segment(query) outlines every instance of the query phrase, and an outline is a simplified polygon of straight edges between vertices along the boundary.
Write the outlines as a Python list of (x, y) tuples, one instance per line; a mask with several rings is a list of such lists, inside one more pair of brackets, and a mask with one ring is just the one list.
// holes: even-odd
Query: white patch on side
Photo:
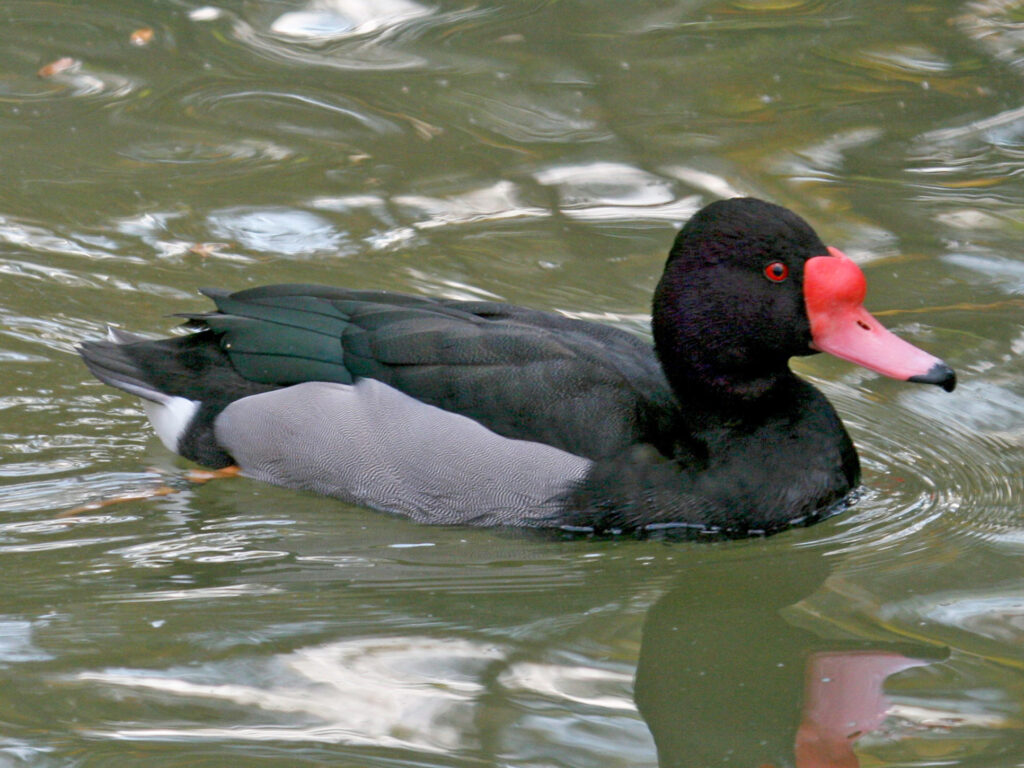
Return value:
[(185, 432), (199, 408), (201, 402), (174, 396), (169, 396), (162, 402), (154, 402), (150, 400), (143, 400), (142, 404), (157, 435), (163, 444), (172, 452), (178, 453), (178, 445), (181, 437)]

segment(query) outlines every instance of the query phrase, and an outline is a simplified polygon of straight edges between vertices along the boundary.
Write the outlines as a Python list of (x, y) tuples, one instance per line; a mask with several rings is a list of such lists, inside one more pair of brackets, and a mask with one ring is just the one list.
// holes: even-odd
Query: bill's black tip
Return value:
[(928, 383), (938, 385), (947, 392), (951, 392), (955, 389), (956, 383), (956, 374), (954, 370), (943, 362), (936, 362), (926, 374), (913, 376), (908, 379), (909, 382)]

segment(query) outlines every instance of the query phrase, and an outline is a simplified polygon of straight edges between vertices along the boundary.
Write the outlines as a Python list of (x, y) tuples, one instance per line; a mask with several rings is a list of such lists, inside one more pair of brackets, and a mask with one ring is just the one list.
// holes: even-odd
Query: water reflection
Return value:
[(547, 209), (537, 206), (530, 206), (523, 198), (521, 190), (512, 182), (502, 181), (490, 187), (443, 198), (414, 195), (398, 195), (391, 200), (405, 211), (417, 229), (427, 229), (458, 224), (467, 224), (525, 217), (546, 217), (550, 215)]
[[(553, 754), (572, 754), (574, 766), (652, 765), (648, 727), (657, 745), (658, 766), (757, 765), (834, 768), (859, 765), (857, 753), (915, 764), (1010, 748), (1022, 718), (1019, 702), (985, 685), (1020, 675), (1011, 667), (891, 629), (892, 616), (862, 613), (871, 629), (850, 626), (820, 608), (848, 590), (846, 567), (808, 536), (808, 546), (775, 548), (741, 543), (704, 562), (696, 547), (670, 556), (630, 553), (627, 583), (611, 552), (574, 562), (583, 580), (566, 587), (559, 606), (518, 610), (510, 603), (484, 606), (467, 590), (461, 610), (429, 593), (406, 593), (402, 575), (416, 560), (442, 562), (459, 547), (391, 562), (397, 580), (372, 575), (381, 559), (331, 563), (317, 580), (322, 591), (343, 575), (351, 594), (330, 590), (345, 605), (360, 605), (363, 614), (341, 638), (335, 616), (267, 626), (242, 645), (232, 629), (240, 602), (293, 602), (299, 583), (188, 585), (123, 598), (125, 605), (140, 608), (154, 632), (183, 628), (197, 647), (235, 651), (197, 664), (171, 639), (167, 664), (105, 666), (49, 677), (83, 708), (106, 711), (105, 721), (85, 725), (90, 739), (112, 743), (234, 743), (330, 744), (379, 749), (399, 760), (429, 760), (431, 754), (467, 764), (489, 763), (509, 751), (544, 762)], [(974, 602), (967, 615), (949, 599), (935, 611), (983, 635), (1008, 616), (1021, 614), (1022, 602), (1008, 593), (1002, 600)], [(518, 544), (496, 542), (496, 550), (479, 565), (504, 571), (504, 585), (542, 594), (543, 583), (531, 583), (499, 560)], [(224, 625), (182, 628), (191, 604), (221, 604)], [(10, 623), (17, 662), (51, 658), (35, 644), (25, 657), (27, 622)], [(632, 608), (597, 597), (613, 581)], [(998, 644), (1015, 648), (1021, 638), (996, 631)], [(479, 580), (453, 570), (449, 577), (468, 588)], [(537, 575), (556, 573), (535, 550)], [(130, 715), (141, 701), (151, 714), (142, 722)], [(195, 561), (219, 569), (224, 561), (199, 558)], [(316, 633), (327, 636), (323, 642), (303, 642)], [(755, 701), (758, 717), (744, 715)], [(168, 559), (147, 567), (169, 567)]]
[[(431, 9), (407, 0), (373, 0), (369, 2), (354, 2), (350, 0), (320, 0), (301, 10), (289, 10), (275, 17), (271, 16), (277, 9), (272, 5), (248, 19), (240, 15), (231, 17), (231, 35), (258, 54), (292, 65), (354, 69), (392, 70), (422, 67), (426, 62), (420, 57), (386, 44), (389, 34), (402, 25), (432, 15)], [(192, 21), (220, 21), (205, 14)]]
[(249, 250), (285, 256), (310, 255), (322, 252), (338, 253), (344, 251), (344, 235), (333, 227), (330, 222), (313, 213), (291, 209), (236, 209), (212, 211), (209, 216), (211, 233), (216, 237), (233, 241)]
[[(907, 644), (867, 642), (858, 639), (822, 640), (784, 619), (784, 609), (820, 586), (814, 582), (827, 574), (828, 564), (820, 551), (805, 550), (796, 558), (790, 552), (785, 561), (735, 560), (713, 569), (714, 588), (703, 592), (694, 589), (692, 572), (647, 615), (637, 680), (637, 698), (658, 744), (660, 765), (726, 764), (731, 765), (792, 765), (824, 768), (859, 765), (853, 749), (860, 738), (870, 736), (884, 720), (891, 704), (881, 692), (886, 679), (902, 670), (930, 663), (936, 651)], [(755, 697), (768, 713), (753, 722), (740, 721), (733, 715)], [(757, 611), (731, 606), (730, 595), (756, 597)], [(750, 644), (751, 633), (772, 639), (768, 643)], [(772, 577), (765, 578), (765, 565)]]
[[(243, 729), (229, 721), (223, 728), (199, 725), (204, 718), (194, 717), (195, 725), (185, 727), (145, 728), (130, 727), (108, 732), (96, 731), (93, 736), (137, 741), (190, 740), (323, 741), (440, 753), (478, 750), (480, 737), (474, 737), (477, 699), (486, 692), (482, 684), (487, 666), (504, 655), (500, 646), (411, 635), (399, 638), (368, 638), (300, 649), (277, 657), (259, 671), (253, 684), (225, 683), (220, 681), (242, 679), (241, 671), (223, 668), (171, 668), (158, 675), (130, 670), (83, 672), (74, 677), (75, 683), (93, 683), (109, 689), (127, 689), (165, 699), (187, 699), (197, 707), (208, 706), (211, 721), (228, 715), (220, 701), (232, 708), (259, 710), (263, 720)], [(284, 716), (278, 726), (272, 721)]]
[(270, 31), (275, 34), (312, 43), (320, 43), (353, 35), (368, 34), (418, 18), (429, 15), (431, 10), (408, 0), (321, 0), (311, 4), (307, 9), (287, 12), (278, 17), (270, 26)]
[(663, 219), (673, 222), (686, 221), (700, 206), (700, 196), (690, 196), (680, 199), (669, 181), (631, 166), (604, 162), (573, 166), (556, 166), (539, 171), (534, 177), (540, 184), (552, 187), (557, 191), (560, 211), (568, 217), (583, 221), (612, 220), (641, 221), (645, 219)]
[(46, 660), (53, 657), (35, 646), (32, 639), (33, 631), (33, 623), (22, 620), (10, 620), (0, 617), (0, 665), (4, 664)]

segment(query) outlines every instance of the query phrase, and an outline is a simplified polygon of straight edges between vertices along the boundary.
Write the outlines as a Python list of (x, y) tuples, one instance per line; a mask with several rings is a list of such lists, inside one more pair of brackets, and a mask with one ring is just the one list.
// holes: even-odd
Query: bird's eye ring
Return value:
[(767, 265), (764, 269), (764, 274), (771, 282), (782, 282), (789, 276), (789, 268), (784, 262), (776, 261)]

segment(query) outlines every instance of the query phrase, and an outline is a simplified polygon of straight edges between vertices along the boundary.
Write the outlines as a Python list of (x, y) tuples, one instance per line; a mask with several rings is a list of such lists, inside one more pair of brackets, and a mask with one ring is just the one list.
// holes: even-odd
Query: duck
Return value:
[(857, 264), (835, 247), (826, 247), (807, 221), (784, 207), (752, 197), (717, 200), (697, 211), (677, 233), (654, 293), (650, 340), (611, 326), (500, 302), (454, 299), (306, 284), (271, 285), (238, 291), (203, 289), (215, 309), (181, 316), (191, 333), (153, 340), (112, 328), (106, 340), (86, 341), (77, 348), (87, 367), (103, 382), (140, 398), (156, 434), (169, 450), (210, 469), (237, 468), (243, 476), (435, 524), (516, 527), (607, 534), (677, 531), (731, 537), (766, 535), (822, 519), (845, 505), (861, 479), (857, 452), (835, 409), (818, 389), (789, 369), (790, 358), (825, 352), (894, 379), (954, 389), (957, 375), (945, 362), (891, 333), (863, 307), (867, 281)]

